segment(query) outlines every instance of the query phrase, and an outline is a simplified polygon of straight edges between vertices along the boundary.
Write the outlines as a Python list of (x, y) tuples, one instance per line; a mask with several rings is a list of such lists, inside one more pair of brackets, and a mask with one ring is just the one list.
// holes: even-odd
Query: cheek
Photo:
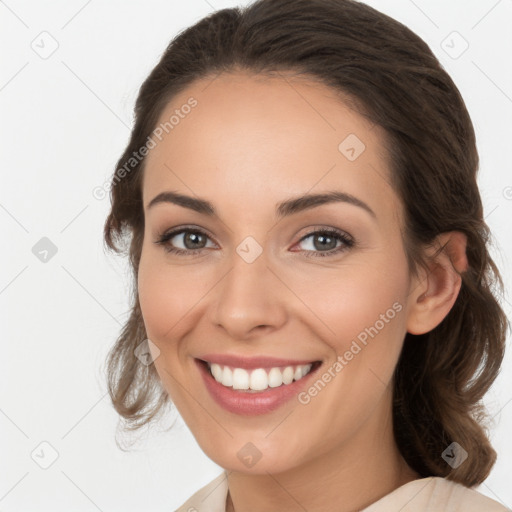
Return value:
[(358, 431), (372, 412), (392, 392), (389, 386), (399, 356), (405, 331), (405, 299), (408, 281), (405, 262), (395, 260), (396, 265), (371, 265), (351, 266), (336, 273), (330, 273), (328, 279), (317, 274), (315, 287), (312, 282), (303, 283), (298, 294), (302, 297), (308, 297), (307, 306), (317, 314), (329, 334), (323, 339), (333, 350), (332, 358), (322, 372), (300, 398), (304, 413), (309, 419), (298, 436), (318, 436), (318, 431), (322, 432), (320, 445), (326, 449), (341, 438), (350, 438)]
[(339, 354), (349, 349), (352, 341), (359, 338), (362, 342), (370, 336), (368, 330), (375, 334), (375, 329), (385, 337), (397, 338), (390, 333), (401, 331), (404, 324), (405, 299), (408, 287), (407, 267), (405, 261), (391, 258), (387, 261), (367, 263), (363, 261), (355, 265), (340, 266), (339, 270), (317, 269), (305, 280), (295, 276), (296, 292), (308, 309), (314, 313), (317, 318), (317, 323), (325, 334), (324, 340)]
[(145, 253), (143, 249), (139, 266), (138, 279), (138, 294), (143, 318), (149, 338), (153, 337), (157, 341), (163, 342), (168, 339), (175, 338), (183, 328), (195, 307), (208, 290), (207, 284), (211, 279), (196, 268), (192, 270), (191, 266), (169, 266), (161, 255)]
[(180, 411), (186, 411), (188, 406), (187, 397), (180, 392), (180, 386), (177, 382), (183, 382), (187, 376), (187, 369), (183, 364), (184, 360), (181, 348), (180, 337), (190, 320), (193, 307), (204, 293), (199, 287), (200, 281), (195, 272), (191, 271), (189, 266), (172, 267), (167, 264), (164, 257), (156, 251), (143, 249), (138, 272), (138, 294), (141, 311), (148, 338), (158, 347), (158, 356), (154, 361), (155, 368), (162, 382), (163, 386), (169, 394), (173, 403), (177, 406)]
[(138, 281), (138, 293), (141, 310), (147, 332), (149, 339), (160, 340), (165, 336), (165, 332), (169, 330), (173, 324), (173, 318), (177, 312), (176, 308), (179, 304), (176, 298), (176, 294), (169, 293), (169, 284), (167, 276), (161, 274), (156, 267), (142, 257), (139, 268)]
[(326, 315), (323, 319), (336, 334), (330, 337), (333, 341), (329, 342), (343, 365), (342, 376), (332, 388), (333, 393), (332, 400), (339, 400), (334, 395), (343, 391), (346, 400), (355, 407), (364, 407), (363, 401), (375, 402), (390, 381), (399, 356), (406, 330), (406, 310), (405, 306), (409, 281), (406, 259), (399, 253), (377, 260), (373, 264), (363, 263), (357, 266), (351, 266), (347, 272), (330, 282), (324, 294), (325, 307), (323, 311)]

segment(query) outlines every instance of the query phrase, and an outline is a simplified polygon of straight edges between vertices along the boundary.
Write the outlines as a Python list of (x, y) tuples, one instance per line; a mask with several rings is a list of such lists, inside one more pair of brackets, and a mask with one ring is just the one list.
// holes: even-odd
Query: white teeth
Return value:
[(282, 373), (278, 368), (273, 368), (269, 371), (268, 378), (269, 387), (277, 387), (283, 384), (283, 378)]
[(222, 377), (223, 371), (220, 365), (213, 363), (210, 368), (212, 374), (217, 381), (222, 381)]
[(240, 368), (232, 368), (214, 363), (208, 363), (211, 373), (216, 381), (227, 387), (231, 387), (238, 390), (247, 390), (262, 391), (267, 389), (289, 384), (295, 380), (299, 380), (308, 374), (311, 369), (312, 364), (300, 365), (295, 367), (289, 366), (284, 368), (274, 367), (267, 372), (263, 367), (250, 371)]
[(286, 386), (286, 384), (290, 384), (293, 381), (294, 377), (294, 371), (292, 367), (290, 366), (289, 366), (285, 368), (283, 372), (283, 382)]
[(256, 369), (251, 372), (249, 385), (250, 389), (255, 390), (265, 390), (268, 386), (268, 377), (266, 371), (263, 369)]
[(223, 371), (222, 374), (222, 379), (218, 381), (220, 382), (226, 386), (232, 386), (233, 384), (233, 374), (232, 370), (228, 367), (226, 366)]
[(233, 389), (243, 389), (241, 390), (249, 389), (249, 373), (244, 369), (238, 368), (233, 369), (233, 379), (232, 383)]

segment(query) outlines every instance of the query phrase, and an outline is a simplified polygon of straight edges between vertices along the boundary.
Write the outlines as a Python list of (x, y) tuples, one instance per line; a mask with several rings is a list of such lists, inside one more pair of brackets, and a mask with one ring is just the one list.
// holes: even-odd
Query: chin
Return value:
[[(275, 474), (290, 470), (304, 463), (305, 454), (298, 451), (296, 446), (287, 446), (283, 444), (283, 439), (279, 438), (274, 440), (264, 439), (268, 432), (258, 437), (253, 435), (241, 435), (218, 444), (210, 438), (206, 443), (199, 442), (203, 451), (212, 461), (226, 470), (250, 474), (260, 474), (265, 475), (269, 473)], [(297, 445), (304, 446), (304, 442)]]

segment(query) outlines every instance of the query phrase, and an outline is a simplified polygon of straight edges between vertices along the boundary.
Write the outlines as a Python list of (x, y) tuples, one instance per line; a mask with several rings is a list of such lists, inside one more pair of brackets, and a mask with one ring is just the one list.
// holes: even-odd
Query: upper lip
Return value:
[(207, 354), (198, 358), (198, 359), (211, 363), (238, 368), (250, 369), (276, 367), (304, 365), (312, 363), (317, 360), (305, 359), (300, 360), (279, 358), (270, 356), (258, 356), (252, 357), (230, 354)]

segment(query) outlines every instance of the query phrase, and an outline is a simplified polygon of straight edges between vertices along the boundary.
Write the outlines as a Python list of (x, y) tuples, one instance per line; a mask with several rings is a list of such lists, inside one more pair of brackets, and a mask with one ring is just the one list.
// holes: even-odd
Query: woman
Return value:
[(487, 250), (488, 234), (476, 180), (478, 160), (473, 127), (460, 93), (425, 43), (405, 26), (365, 5), (351, 0), (260, 0), (244, 9), (225, 9), (211, 14), (175, 38), (138, 92), (132, 136), (112, 178), (112, 208), (105, 225), (105, 242), (117, 251), (127, 239), (135, 283), (132, 313), (109, 357), (109, 391), (116, 410), (136, 429), (153, 419), (171, 399), (205, 453), (226, 471), (187, 501), (179, 510), (258, 512), (273, 511), (506, 510), (503, 506), (470, 488), (486, 479), (497, 457), (485, 434), (481, 399), (496, 377), (504, 354), (506, 319), (491, 289), (501, 278)]

